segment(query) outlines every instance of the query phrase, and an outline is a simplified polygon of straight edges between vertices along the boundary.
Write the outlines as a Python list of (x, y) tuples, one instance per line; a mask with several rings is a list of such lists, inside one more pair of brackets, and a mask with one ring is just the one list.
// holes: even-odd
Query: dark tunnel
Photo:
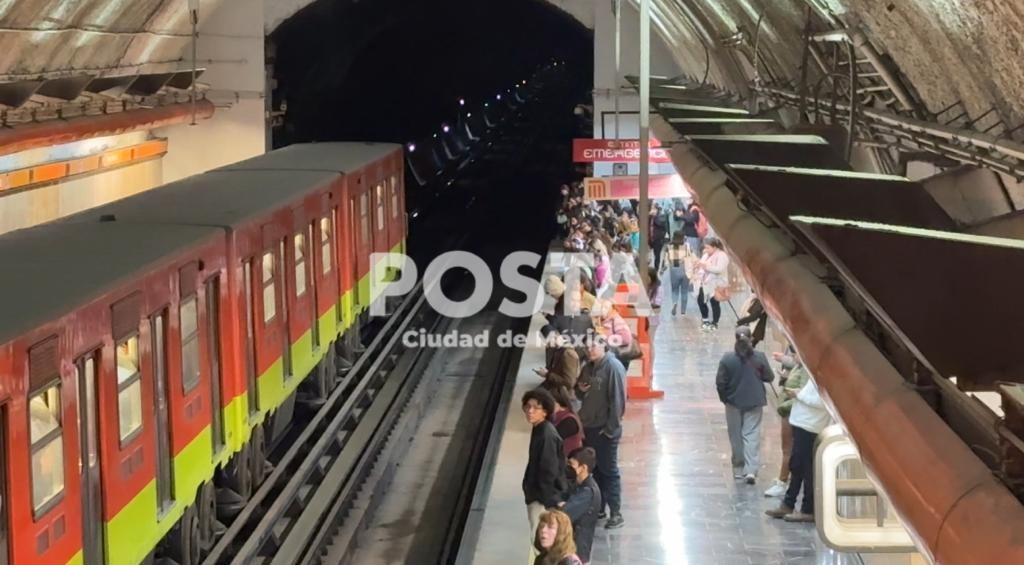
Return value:
[(313, 140), (354, 140), (403, 142), (430, 134), (458, 113), (458, 100), (463, 97), (470, 106), (491, 98), (532, 74), (534, 69), (553, 60), (564, 60), (582, 90), (592, 83), (592, 33), (563, 11), (541, 0), (444, 0), (433, 2), (406, 0), (364, 1), (318, 0), (282, 24), (271, 37), (268, 52), (274, 78), (273, 109), (285, 112), (274, 132), (274, 146)]

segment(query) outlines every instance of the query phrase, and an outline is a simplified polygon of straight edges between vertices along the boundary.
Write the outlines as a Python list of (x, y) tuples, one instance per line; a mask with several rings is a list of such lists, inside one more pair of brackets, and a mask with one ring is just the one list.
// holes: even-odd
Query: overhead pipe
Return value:
[[(0, 130), (0, 156), (42, 147), (64, 144), (91, 138), (123, 134), (128, 132), (151, 129), (189, 122), (193, 114), (193, 106), (189, 103), (179, 103), (147, 109), (128, 110), (116, 113), (53, 120), (16, 126)], [(195, 105), (196, 118), (209, 119), (214, 113), (214, 106), (209, 100), (201, 99)]]
[(853, 439), (866, 466), (881, 485), (921, 551), (938, 564), (987, 565), (994, 563), (1024, 563), (1024, 535), (1018, 526), (1024, 522), (1024, 507), (911, 387), (868, 338), (821, 279), (826, 270), (811, 257), (796, 253), (796, 244), (776, 226), (767, 226), (746, 211), (727, 185), (726, 173), (708, 160), (688, 141), (676, 144), (672, 154), (674, 164), (714, 228), (726, 244), (771, 315), (784, 326), (837, 418)]

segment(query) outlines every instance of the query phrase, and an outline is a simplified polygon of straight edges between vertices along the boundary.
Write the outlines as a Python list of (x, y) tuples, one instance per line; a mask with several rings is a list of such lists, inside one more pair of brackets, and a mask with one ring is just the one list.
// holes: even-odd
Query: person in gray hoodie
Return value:
[(725, 404), (726, 419), (732, 453), (732, 461), (735, 479), (744, 479), (749, 484), (754, 484), (759, 467), (759, 456), (762, 413), (767, 401), (764, 385), (775, 378), (767, 358), (763, 353), (754, 350), (749, 326), (737, 327), (734, 351), (726, 353), (720, 361), (716, 379), (716, 386), (720, 400)]
[(605, 339), (597, 334), (590, 336), (586, 369), (577, 384), (577, 395), (582, 402), (578, 415), (584, 426), (584, 445), (593, 448), (597, 457), (597, 464), (594, 475), (604, 499), (602, 507), (607, 504), (610, 514), (604, 528), (611, 529), (621, 527), (624, 523), (621, 513), (621, 479), (618, 464), (618, 448), (622, 435), (622, 420), (625, 408), (625, 368), (610, 350)]

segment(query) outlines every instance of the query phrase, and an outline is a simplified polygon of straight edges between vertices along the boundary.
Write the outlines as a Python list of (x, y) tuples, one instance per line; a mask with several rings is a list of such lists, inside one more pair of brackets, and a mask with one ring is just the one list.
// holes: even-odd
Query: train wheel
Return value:
[(197, 498), (198, 516), (198, 524), (202, 546), (204, 552), (212, 547), (215, 540), (215, 535), (217, 524), (217, 514), (216, 491), (212, 482), (203, 483)]
[(256, 490), (263, 481), (265, 477), (266, 450), (265, 433), (263, 423), (255, 427), (250, 441), (250, 484), (252, 490)]
[(201, 558), (202, 541), (201, 539), (198, 513), (195, 505), (191, 505), (186, 508), (182, 517), (171, 531), (168, 540), (167, 550), (170, 558), (174, 560), (180, 565), (199, 565)]

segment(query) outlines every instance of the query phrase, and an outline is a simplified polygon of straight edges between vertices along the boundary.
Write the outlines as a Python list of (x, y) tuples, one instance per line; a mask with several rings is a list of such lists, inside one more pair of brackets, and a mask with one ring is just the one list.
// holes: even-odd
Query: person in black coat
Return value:
[(543, 389), (534, 389), (526, 393), (522, 399), (522, 408), (527, 421), (532, 427), (528, 460), (522, 483), (532, 533), (536, 531), (540, 516), (547, 508), (555, 508), (562, 500), (567, 487), (565, 474), (566, 462), (563, 452), (562, 440), (550, 419), (555, 409), (555, 402), (550, 393)]
[(571, 486), (566, 499), (561, 508), (570, 518), (572, 522), (575, 542), (578, 556), (584, 563), (589, 563), (597, 521), (602, 507), (601, 492), (591, 473), (596, 464), (596, 453), (592, 448), (584, 447), (574, 450), (569, 457), (569, 465), (575, 473), (575, 483)]

